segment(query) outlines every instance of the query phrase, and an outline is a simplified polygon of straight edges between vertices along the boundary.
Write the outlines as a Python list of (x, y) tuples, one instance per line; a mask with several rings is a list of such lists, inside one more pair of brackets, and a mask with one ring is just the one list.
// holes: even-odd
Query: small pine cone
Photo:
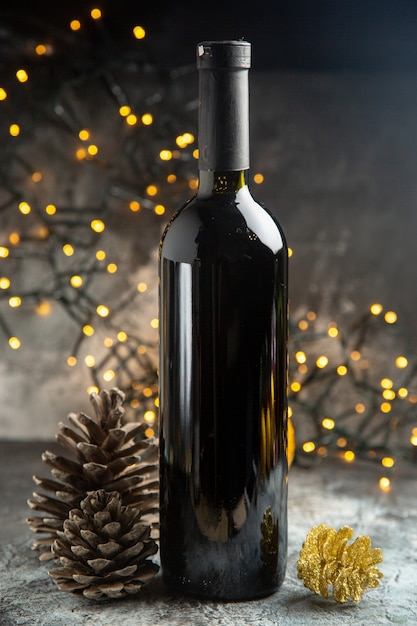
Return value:
[(91, 493), (80, 503), (80, 509), (71, 510), (68, 519), (64, 522), (63, 531), (57, 531), (57, 537), (53, 545), (53, 551), (59, 559), (61, 566), (53, 569), (49, 572), (61, 590), (96, 600), (108, 598), (119, 598), (138, 593), (143, 585), (156, 575), (160, 567), (148, 558), (156, 553), (158, 548), (156, 542), (150, 538), (150, 527), (141, 523), (141, 513), (129, 506), (123, 506), (120, 493), (99, 490)]
[(332, 584), (334, 601), (345, 603), (350, 599), (354, 602), (359, 602), (366, 589), (378, 587), (380, 580), (383, 576), (382, 572), (375, 566), (383, 560), (382, 551), (378, 548), (371, 549), (371, 539), (367, 536), (360, 536), (352, 544), (348, 545), (348, 541), (353, 535), (353, 529), (345, 525), (337, 531), (322, 524), (310, 530), (302, 547), (297, 567), (299, 578), (303, 580), (306, 587), (327, 599), (329, 594), (328, 588)]
[(34, 481), (43, 491), (52, 493), (53, 497), (43, 493), (34, 492), (33, 497), (27, 502), (33, 510), (43, 512), (42, 516), (28, 518), (27, 521), (33, 532), (43, 536), (34, 542), (33, 547), (41, 552), (40, 560), (48, 560), (54, 557), (51, 548), (58, 531), (62, 530), (64, 521), (71, 510), (80, 506), (80, 502), (89, 492), (100, 489), (120, 492), (124, 504), (140, 510), (142, 514), (156, 530), (158, 506), (158, 487), (157, 444), (146, 436), (147, 423), (122, 423), (124, 394), (116, 388), (109, 392), (103, 390), (99, 394), (93, 393), (90, 397), (95, 413), (94, 419), (82, 413), (68, 415), (71, 427), (61, 423), (59, 432), (56, 436), (57, 442), (71, 453), (72, 460), (46, 450), (41, 458), (51, 469), (53, 480), (34, 476)]

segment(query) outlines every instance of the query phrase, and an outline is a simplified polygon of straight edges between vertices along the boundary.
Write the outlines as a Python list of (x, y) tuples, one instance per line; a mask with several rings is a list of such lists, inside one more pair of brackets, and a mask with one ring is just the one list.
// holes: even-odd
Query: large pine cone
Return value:
[(124, 393), (115, 388), (109, 392), (103, 390), (99, 394), (93, 393), (90, 398), (95, 412), (95, 419), (82, 413), (69, 415), (68, 419), (73, 429), (60, 422), (60, 430), (56, 437), (58, 443), (68, 450), (74, 458), (70, 459), (47, 451), (42, 456), (43, 461), (51, 467), (52, 480), (34, 476), (34, 480), (41, 489), (52, 493), (54, 497), (41, 493), (35, 492), (28, 503), (33, 510), (45, 512), (43, 516), (27, 518), (27, 522), (35, 533), (45, 535), (34, 542), (33, 547), (41, 552), (40, 559), (47, 560), (54, 557), (50, 549), (58, 531), (62, 530), (64, 521), (72, 509), (77, 508), (89, 492), (101, 489), (108, 491), (118, 491), (121, 495), (123, 503), (141, 511), (143, 519), (156, 526), (158, 506), (157, 453), (157, 446), (154, 441), (146, 437), (147, 424), (127, 423), (122, 425)]
[(53, 569), (49, 572), (61, 590), (85, 596), (90, 599), (119, 598), (139, 592), (142, 586), (156, 574), (160, 567), (147, 558), (158, 552), (157, 544), (150, 536), (150, 527), (141, 523), (141, 515), (139, 511), (128, 506), (123, 506), (119, 493), (101, 490), (90, 493), (80, 504), (80, 509), (72, 509), (63, 525), (64, 531), (57, 531), (57, 537), (53, 545), (53, 551), (59, 558), (61, 566)]

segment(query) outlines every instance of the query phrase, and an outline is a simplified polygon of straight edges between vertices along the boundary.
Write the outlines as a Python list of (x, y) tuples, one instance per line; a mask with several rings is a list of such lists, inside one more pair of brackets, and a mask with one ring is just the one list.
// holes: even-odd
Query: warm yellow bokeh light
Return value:
[(127, 117), (131, 112), (131, 107), (128, 105), (121, 105), (119, 109), (119, 113), (121, 117)]
[(37, 171), (34, 171), (31, 176), (32, 181), (36, 183), (40, 182), (41, 181), (43, 177), (41, 172)]
[(322, 355), (318, 357), (316, 361), (316, 366), (321, 369), (326, 367), (328, 364), (328, 357), (324, 356), (326, 355)]
[(65, 255), (69, 257), (74, 255), (73, 254), (75, 253), (75, 249), (74, 248), (71, 244), (68, 243), (63, 245), (62, 250)]
[(147, 410), (144, 414), (144, 421), (150, 424), (152, 424), (154, 423), (156, 418), (156, 414), (155, 412), (151, 410)]
[(128, 337), (127, 333), (124, 331), (119, 331), (117, 334), (117, 338), (119, 342), (123, 343), (127, 341)]
[(382, 413), (388, 413), (391, 411), (392, 407), (390, 403), (388, 402), (384, 402), (380, 405), (380, 409)]
[(93, 8), (90, 13), (92, 19), (96, 20), (101, 18), (102, 17), (102, 13), (100, 9), (98, 8)]
[(20, 212), (24, 215), (28, 215), (31, 211), (31, 207), (29, 203), (25, 201), (21, 201), (18, 206)]
[(3, 276), (1, 277), (0, 278), (0, 289), (5, 290), (6, 290), (10, 287), (11, 283), (10, 279), (7, 277)]
[(140, 203), (137, 201), (134, 200), (129, 203), (129, 207), (132, 212), (136, 212), (140, 211), (141, 207)]
[(384, 316), (385, 321), (389, 324), (394, 324), (397, 320), (398, 316), (397, 315), (394, 311), (387, 311)]
[(95, 332), (95, 330), (93, 326), (89, 324), (85, 324), (83, 327), (83, 333), (87, 336), (93, 336)]
[(94, 144), (92, 144), (88, 146), (87, 151), (90, 156), (96, 156), (98, 153), (98, 146)]
[(324, 418), (321, 423), (323, 428), (327, 429), (325, 430), (330, 430), (334, 429), (335, 425), (335, 421), (333, 419), (329, 418)]
[(396, 367), (402, 369), (407, 367), (408, 365), (408, 359), (404, 356), (398, 356), (395, 361), (395, 363)]
[(168, 161), (171, 160), (173, 155), (171, 150), (165, 149), (163, 150), (161, 150), (159, 154), (160, 159), (164, 161)]
[(100, 261), (105, 260), (106, 256), (106, 252), (102, 250), (98, 250), (96, 253), (96, 259)]
[(14, 296), (10, 297), (8, 302), (10, 307), (13, 308), (17, 308), (21, 306), (22, 302), (21, 298), (18, 296)]
[(105, 225), (103, 221), (99, 219), (95, 219), (93, 220), (92, 220), (90, 225), (92, 230), (97, 233), (100, 233), (104, 231), (105, 229)]
[(339, 376), (343, 376), (347, 374), (348, 370), (346, 366), (345, 365), (341, 365), (339, 366), (338, 366), (336, 371)]
[(381, 387), (384, 389), (391, 389), (393, 386), (393, 382), (391, 379), (387, 378), (383, 378), (380, 382)]
[(351, 450), (346, 450), (343, 455), (344, 460), (348, 462), (351, 462), (355, 460), (355, 453)]
[(87, 367), (94, 367), (96, 363), (96, 360), (94, 356), (92, 355), (86, 355), (86, 358), (85, 356), (84, 361)]
[(382, 457), (381, 463), (384, 467), (389, 468), (393, 467), (395, 463), (395, 459), (391, 457), (384, 457), (383, 459)]
[(137, 116), (135, 114), (131, 113), (130, 114), (126, 116), (126, 122), (129, 126), (133, 126), (137, 124), (138, 120)]
[(40, 56), (46, 55), (47, 49), (46, 45), (42, 44), (37, 44), (35, 47), (35, 53)]
[(118, 271), (118, 267), (116, 263), (109, 263), (106, 268), (108, 273), (113, 274), (117, 272)]
[(82, 278), (80, 275), (72, 275), (70, 279), (70, 283), (73, 288), (79, 288), (81, 287), (83, 283), (83, 279)]
[(105, 305), (101, 304), (97, 306), (96, 311), (99, 316), (104, 318), (109, 316), (110, 312), (110, 309)]
[(11, 124), (9, 128), (9, 132), (11, 136), (15, 137), (19, 136), (20, 132), (20, 127), (18, 124), (14, 123), (12, 124)]
[(150, 196), (154, 196), (157, 195), (158, 191), (158, 189), (156, 185), (150, 184), (152, 185), (148, 185), (146, 189), (146, 193)]
[(20, 348), (21, 346), (21, 342), (19, 338), (15, 336), (11, 336), (9, 339), (9, 346), (14, 350), (16, 350)]
[(57, 210), (56, 206), (52, 204), (48, 204), (45, 208), (45, 212), (49, 215), (54, 215), (57, 211)]
[(297, 351), (295, 355), (296, 361), (301, 364), (306, 362), (307, 358), (305, 352), (301, 351)]
[(164, 214), (166, 209), (165, 209), (164, 205), (160, 204), (158, 204), (154, 207), (154, 211), (156, 215), (162, 215)]
[(297, 393), (301, 388), (301, 384), (298, 382), (295, 381), (291, 383), (290, 387), (293, 392)]
[(315, 442), (309, 441), (303, 443), (302, 448), (304, 452), (309, 453), (314, 451), (316, 447), (314, 443)]
[(24, 83), (28, 81), (29, 77), (25, 69), (18, 69), (16, 72), (16, 78), (17, 78), (19, 82)]
[(371, 305), (370, 310), (371, 313), (376, 316), (380, 314), (383, 310), (383, 306), (381, 304), (377, 303)]
[(109, 369), (110, 370), (106, 370), (103, 374), (103, 377), (104, 381), (109, 382), (115, 377), (115, 373), (113, 370)]
[(256, 173), (253, 178), (254, 182), (257, 184), (261, 184), (264, 182), (264, 178), (263, 174), (259, 173)]
[(152, 328), (157, 329), (158, 329), (159, 325), (159, 321), (158, 318), (155, 318), (151, 320), (150, 324)]
[(80, 139), (83, 141), (85, 141), (89, 139), (90, 137), (90, 132), (86, 129), (81, 129), (78, 134)]
[(87, 154), (85, 148), (78, 148), (75, 155), (78, 160), (82, 160), (86, 158)]
[(137, 287), (137, 290), (141, 293), (145, 293), (143, 292), (147, 291), (148, 287), (147, 283), (143, 282), (140, 282)]
[(339, 335), (339, 331), (337, 327), (334, 323), (330, 323), (328, 329), (328, 336), (334, 338), (338, 336)]
[(71, 30), (76, 31), (80, 30), (81, 26), (81, 22), (79, 20), (75, 19), (70, 22), (70, 26)]
[(4, 259), (8, 257), (10, 253), (9, 249), (8, 248), (4, 246), (0, 246), (0, 258)]
[(145, 30), (142, 26), (138, 25), (137, 25), (133, 27), (133, 33), (135, 38), (139, 40), (143, 39), (146, 35), (146, 31)]
[(141, 120), (142, 124), (146, 126), (148, 126), (152, 124), (153, 122), (153, 118), (152, 114), (148, 113), (146, 113), (142, 115)]
[(2, 87), (0, 87), (0, 101), (7, 99), (7, 91)]
[(382, 491), (389, 491), (391, 483), (390, 479), (387, 477), (381, 477), (379, 481), (379, 485)]
[(36, 307), (36, 311), (39, 315), (44, 316), (45, 316), (49, 315), (52, 309), (51, 303), (47, 301), (43, 301), (39, 303), (38, 303)]
[(74, 367), (77, 363), (77, 359), (76, 357), (71, 355), (67, 359), (67, 365), (71, 367)]

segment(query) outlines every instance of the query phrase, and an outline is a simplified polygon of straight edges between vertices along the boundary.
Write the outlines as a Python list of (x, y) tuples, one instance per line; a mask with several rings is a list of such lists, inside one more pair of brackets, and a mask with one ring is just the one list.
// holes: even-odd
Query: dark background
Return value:
[(25, 18), (32, 33), (34, 20), (40, 29), (45, 29), (52, 24), (67, 30), (68, 20), (75, 18), (81, 19), (96, 5), (102, 8), (105, 22), (110, 20), (121, 38), (129, 39), (132, 23), (142, 24), (149, 33), (148, 45), (152, 46), (158, 61), (169, 66), (193, 62), (195, 44), (204, 39), (227, 39), (243, 37), (253, 43), (253, 68), (260, 70), (341, 70), (352, 69), (365, 71), (417, 69), (417, 3), (413, 0), (244, 0), (237, 1), (215, 0), (203, 2), (188, 0), (120, 0), (116, 2), (89, 2), (85, 0), (72, 0), (68, 2), (19, 0), (0, 4), (0, 18), (16, 14), (21, 24)]

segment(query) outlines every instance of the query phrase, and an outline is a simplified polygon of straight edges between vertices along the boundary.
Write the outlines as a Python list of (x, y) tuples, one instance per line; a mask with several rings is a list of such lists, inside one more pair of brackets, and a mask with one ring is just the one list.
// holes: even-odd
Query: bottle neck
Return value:
[(201, 198), (216, 195), (224, 195), (231, 194), (235, 195), (238, 191), (248, 185), (248, 170), (228, 171), (211, 171), (201, 170), (199, 174), (199, 185), (197, 195)]
[(249, 103), (248, 68), (199, 68), (199, 163), (200, 179), (203, 172), (209, 172), (213, 174), (217, 172), (240, 172), (249, 168)]

